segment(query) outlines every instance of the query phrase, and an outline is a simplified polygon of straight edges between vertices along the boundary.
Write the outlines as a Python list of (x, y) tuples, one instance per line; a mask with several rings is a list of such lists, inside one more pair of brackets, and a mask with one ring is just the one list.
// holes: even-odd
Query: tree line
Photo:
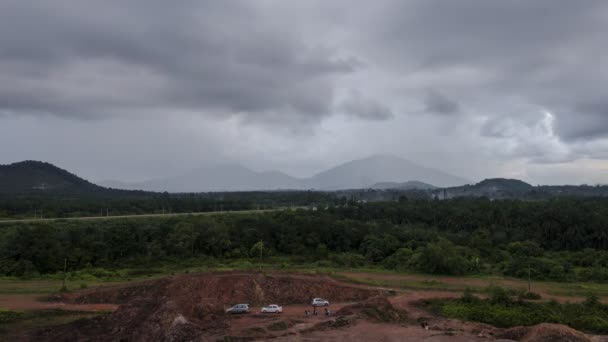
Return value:
[(61, 221), (0, 226), (0, 274), (18, 276), (61, 272), (66, 257), (70, 271), (94, 267), (117, 268), (135, 265), (142, 266), (194, 258), (202, 260), (249, 260), (257, 262), (259, 243), (263, 242), (265, 257), (288, 258), (289, 262), (323, 266), (348, 267), (372, 266), (404, 271), (415, 271), (436, 274), (501, 274), (518, 277), (527, 277), (529, 273), (534, 279), (608, 281), (608, 199), (559, 199), (535, 202), (510, 200), (460, 199), (442, 201), (402, 199), (396, 202), (361, 203), (351, 202), (308, 210), (303, 209), (251, 214), (128, 219), (105, 221)]

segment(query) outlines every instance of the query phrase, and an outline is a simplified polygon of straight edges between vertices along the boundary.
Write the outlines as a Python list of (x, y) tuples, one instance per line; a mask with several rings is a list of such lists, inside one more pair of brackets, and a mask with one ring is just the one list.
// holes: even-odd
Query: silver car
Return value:
[(330, 305), (328, 301), (324, 299), (320, 298), (314, 298), (312, 301), (312, 306), (328, 306)]
[(226, 313), (236, 314), (239, 313), (249, 313), (249, 304), (237, 304), (232, 307), (226, 310)]

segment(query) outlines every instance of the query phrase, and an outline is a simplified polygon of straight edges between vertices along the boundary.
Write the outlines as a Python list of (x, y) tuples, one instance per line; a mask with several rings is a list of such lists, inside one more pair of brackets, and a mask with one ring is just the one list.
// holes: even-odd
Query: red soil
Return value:
[[(591, 337), (560, 325), (545, 325), (524, 328), (500, 329), (484, 324), (463, 322), (435, 316), (415, 304), (421, 300), (433, 298), (451, 298), (461, 296), (459, 292), (439, 291), (423, 291), (402, 293), (393, 297), (387, 297), (388, 290), (344, 283), (324, 276), (278, 273), (268, 274), (235, 272), (227, 273), (179, 275), (155, 280), (85, 290), (60, 298), (67, 305), (120, 305), (116, 311), (106, 317), (80, 321), (46, 330), (34, 336), (35, 341), (74, 341), (78, 340), (97, 341), (218, 341), (227, 337), (244, 340), (313, 341), (322, 340), (355, 342), (362, 341), (435, 341), (439, 342), (494, 341), (506, 338), (531, 342), (558, 341), (555, 336), (573, 336), (580, 339), (565, 340), (575, 342), (604, 341), (600, 336)], [(307, 304), (313, 296), (330, 299), (332, 316), (325, 316), (321, 308), (318, 316), (304, 317), (304, 310), (312, 308)], [(224, 309), (235, 303), (249, 303), (253, 312), (245, 315), (228, 315)], [(283, 305), (284, 312), (280, 314), (260, 314), (260, 307), (271, 303)]]

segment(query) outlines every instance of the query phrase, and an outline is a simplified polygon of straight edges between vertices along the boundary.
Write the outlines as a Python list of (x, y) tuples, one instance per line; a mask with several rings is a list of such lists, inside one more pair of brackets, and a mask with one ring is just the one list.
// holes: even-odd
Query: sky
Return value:
[(376, 154), (392, 154), (475, 181), (492, 177), (518, 178), (536, 184), (608, 184), (608, 2), (603, 0), (502, 0), (380, 0), (376, 1), (318, 0), (195, 1), (123, 0), (87, 1), (68, 0), (42, 1), (4, 0), (0, 2), (0, 165), (28, 159), (49, 161), (92, 181), (114, 180), (135, 181), (176, 175), (207, 165), (238, 163), (256, 170), (280, 170), (295, 176), (307, 176), (343, 162)]

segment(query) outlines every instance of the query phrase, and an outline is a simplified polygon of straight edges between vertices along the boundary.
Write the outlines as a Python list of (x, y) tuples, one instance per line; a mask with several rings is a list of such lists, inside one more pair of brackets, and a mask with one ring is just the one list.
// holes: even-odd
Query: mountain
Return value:
[(367, 188), (379, 182), (401, 182), (409, 180), (415, 180), (443, 187), (460, 185), (469, 183), (468, 180), (449, 174), (439, 170), (419, 165), (405, 159), (388, 155), (375, 155), (370, 157), (358, 160), (354, 160), (320, 173), (307, 180), (307, 184), (314, 188), (328, 190), (346, 189)]
[(230, 191), (275, 190), (283, 189), (302, 190), (312, 189), (319, 190), (329, 190), (367, 188), (381, 182), (402, 182), (414, 179), (419, 183), (410, 182), (399, 186), (428, 189), (434, 187), (426, 182), (442, 186), (451, 186), (469, 183), (465, 179), (451, 175), (438, 170), (421, 166), (404, 159), (392, 156), (377, 155), (367, 158), (348, 162), (308, 178), (295, 178), (281, 172), (276, 171), (256, 172), (242, 166), (229, 164), (212, 167), (201, 168), (177, 177), (158, 179), (136, 183), (124, 183), (108, 181), (101, 183), (105, 186), (115, 188), (152, 191), (185, 192)]
[(404, 190), (425, 190), (436, 189), (437, 187), (433, 185), (422, 182), (416, 181), (401, 182), (403, 183), (395, 182), (380, 182), (375, 184), (371, 186), (372, 189), (383, 190), (389, 189)]
[(6, 165), (0, 165), (0, 193), (91, 193), (107, 190), (91, 183), (67, 171), (48, 163), (37, 161), (24, 161)]
[(226, 164), (212, 167), (200, 168), (179, 176), (170, 178), (158, 179), (135, 183), (127, 183), (112, 181), (108, 181), (101, 183), (105, 186), (116, 188), (151, 191), (188, 192), (229, 191), (277, 190), (282, 189), (296, 189), (300, 188), (299, 180), (283, 173), (277, 171), (257, 172), (239, 165)]

